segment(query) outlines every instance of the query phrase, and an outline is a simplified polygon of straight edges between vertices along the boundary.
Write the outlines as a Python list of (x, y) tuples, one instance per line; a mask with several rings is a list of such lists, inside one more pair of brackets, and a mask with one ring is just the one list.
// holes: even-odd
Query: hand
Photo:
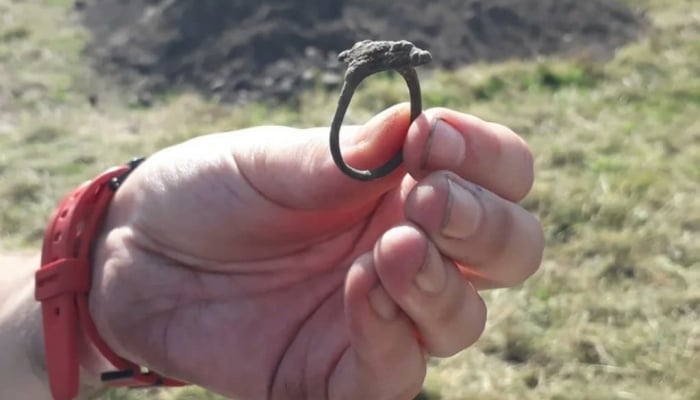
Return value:
[(525, 142), (505, 127), (446, 109), (429, 110), (409, 127), (409, 108), (402, 104), (380, 114), (363, 127), (346, 129), (342, 135), (344, 155), (349, 164), (364, 169), (384, 163), (403, 145), (405, 165), (383, 179), (367, 183), (346, 178), (333, 164), (328, 148), (327, 129), (298, 130), (284, 127), (263, 127), (200, 137), (157, 153), (136, 169), (116, 194), (94, 256), (94, 276), (89, 308), (101, 335), (117, 354), (171, 377), (199, 384), (226, 395), (255, 399), (409, 399), (419, 391), (426, 371), (426, 356), (450, 356), (473, 344), (483, 331), (487, 310), (477, 290), (519, 284), (535, 271), (541, 260), (544, 239), (538, 221), (515, 203), (528, 193), (533, 180), (533, 159)]

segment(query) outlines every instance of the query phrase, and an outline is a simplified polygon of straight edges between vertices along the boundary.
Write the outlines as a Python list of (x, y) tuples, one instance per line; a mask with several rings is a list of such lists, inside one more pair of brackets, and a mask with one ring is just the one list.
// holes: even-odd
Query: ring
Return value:
[(422, 113), (421, 91), (418, 76), (414, 67), (428, 63), (432, 58), (430, 53), (417, 47), (408, 41), (391, 42), (387, 41), (363, 41), (357, 43), (350, 49), (340, 53), (339, 60), (349, 64), (346, 72), (337, 107), (330, 129), (330, 149), (334, 162), (344, 174), (360, 181), (369, 181), (383, 177), (395, 170), (403, 161), (402, 148), (398, 151), (396, 155), (383, 165), (375, 169), (365, 170), (360, 170), (348, 165), (343, 159), (340, 148), (340, 130), (346, 113), (355, 90), (364, 79), (376, 73), (391, 70), (398, 72), (404, 79), (408, 87), (411, 109), (411, 123)]

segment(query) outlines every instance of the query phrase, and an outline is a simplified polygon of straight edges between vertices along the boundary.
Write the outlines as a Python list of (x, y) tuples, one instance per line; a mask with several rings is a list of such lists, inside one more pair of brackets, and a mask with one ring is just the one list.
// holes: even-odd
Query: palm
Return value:
[(133, 342), (124, 344), (148, 366), (184, 379), (198, 382), (226, 393), (245, 386), (252, 397), (264, 397), (271, 385), (298, 382), (314, 390), (322, 390), (330, 373), (349, 344), (343, 308), (343, 285), (349, 266), (358, 255), (370, 250), (381, 233), (402, 218), (400, 200), (395, 190), (359, 205), (350, 205), (320, 210), (289, 208), (258, 189), (256, 177), (236, 178), (235, 169), (245, 167), (185, 148), (181, 156), (163, 164), (157, 159), (141, 168), (158, 169), (160, 178), (145, 185), (136, 174), (119, 194), (140, 211), (131, 222), (134, 253), (145, 261), (139, 263), (141, 276), (168, 276), (168, 281), (145, 279), (120, 291), (120, 298), (129, 298), (125, 291), (153, 306), (150, 318), (122, 323), (123, 332), (137, 330), (153, 336), (153, 340), (132, 337)]

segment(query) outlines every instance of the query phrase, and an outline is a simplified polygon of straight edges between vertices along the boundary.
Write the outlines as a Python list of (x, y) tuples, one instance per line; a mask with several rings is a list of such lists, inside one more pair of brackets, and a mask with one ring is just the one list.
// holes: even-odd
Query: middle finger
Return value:
[(441, 253), (459, 264), (464, 275), (468, 277), (477, 288), (508, 287), (519, 284), (536, 271), (541, 261), (544, 245), (543, 233), (540, 225), (534, 216), (521, 207), (461, 178), (453, 173), (442, 171), (430, 175), (416, 184), (407, 196), (404, 211), (407, 220), (416, 224), (424, 230)]

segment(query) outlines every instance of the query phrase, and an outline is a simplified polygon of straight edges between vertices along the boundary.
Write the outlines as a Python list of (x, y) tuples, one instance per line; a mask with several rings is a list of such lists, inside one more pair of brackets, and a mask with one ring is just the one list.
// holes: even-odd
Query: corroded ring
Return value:
[(343, 160), (339, 144), (341, 126), (355, 90), (363, 80), (369, 76), (382, 71), (393, 70), (399, 73), (404, 79), (408, 87), (411, 107), (411, 123), (422, 113), (422, 105), (420, 83), (414, 67), (428, 62), (432, 59), (429, 52), (419, 49), (409, 42), (405, 41), (395, 42), (381, 42), (363, 41), (355, 44), (352, 49), (342, 52), (338, 58), (349, 63), (335, 114), (330, 128), (330, 149), (334, 162), (343, 173), (357, 180), (368, 181), (383, 177), (395, 170), (403, 161), (402, 148), (385, 164), (375, 169), (365, 170), (360, 170), (350, 166)]

